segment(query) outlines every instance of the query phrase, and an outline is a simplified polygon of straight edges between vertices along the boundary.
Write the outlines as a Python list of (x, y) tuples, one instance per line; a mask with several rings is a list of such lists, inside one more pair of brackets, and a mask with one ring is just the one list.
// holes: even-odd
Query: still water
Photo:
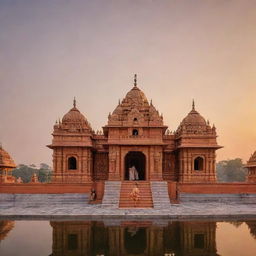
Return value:
[(213, 256), (217, 255), (226, 256), (256, 256), (256, 221), (234, 222), (222, 222), (188, 221), (176, 222), (156, 220), (158, 221), (143, 221), (139, 222), (133, 221), (92, 221), (7, 221), (0, 221), (0, 256), (6, 256), (17, 255), (21, 256), (38, 255), (66, 256), (91, 255), (97, 256), (114, 255), (148, 255), (155, 256), (159, 255), (166, 256)]

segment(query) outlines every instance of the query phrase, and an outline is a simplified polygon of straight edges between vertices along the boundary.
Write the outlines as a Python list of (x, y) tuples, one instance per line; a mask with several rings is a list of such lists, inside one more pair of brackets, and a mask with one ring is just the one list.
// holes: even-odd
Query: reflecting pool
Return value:
[(4, 220), (0, 222), (0, 256), (21, 255), (46, 255), (59, 256), (92, 255), (97, 256), (114, 255), (150, 255), (155, 256), (159, 255), (166, 256), (213, 256), (217, 255), (226, 256), (256, 256), (256, 221), (234, 222), (192, 221), (172, 221), (164, 220), (142, 221), (117, 220), (95, 221), (20, 221)]

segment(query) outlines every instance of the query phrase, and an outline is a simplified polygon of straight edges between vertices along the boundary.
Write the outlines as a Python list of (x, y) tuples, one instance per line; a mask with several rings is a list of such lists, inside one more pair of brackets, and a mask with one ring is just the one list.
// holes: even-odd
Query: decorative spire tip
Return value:
[(137, 87), (137, 74), (134, 74), (134, 87)]
[(195, 110), (195, 103), (193, 98), (192, 105), (192, 110)]
[(73, 102), (73, 106), (76, 107), (76, 98), (74, 96)]

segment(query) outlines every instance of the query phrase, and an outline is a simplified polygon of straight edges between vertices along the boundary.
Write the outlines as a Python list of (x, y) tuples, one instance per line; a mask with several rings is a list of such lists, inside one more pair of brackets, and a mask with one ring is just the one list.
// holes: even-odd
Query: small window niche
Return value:
[(77, 161), (75, 157), (69, 157), (68, 160), (68, 169), (71, 170), (77, 170)]
[(194, 160), (194, 170), (197, 171), (202, 171), (204, 167), (204, 160), (203, 158), (199, 156), (200, 157), (196, 157)]
[(138, 130), (137, 129), (133, 129), (132, 134), (134, 136), (138, 136), (139, 134)]

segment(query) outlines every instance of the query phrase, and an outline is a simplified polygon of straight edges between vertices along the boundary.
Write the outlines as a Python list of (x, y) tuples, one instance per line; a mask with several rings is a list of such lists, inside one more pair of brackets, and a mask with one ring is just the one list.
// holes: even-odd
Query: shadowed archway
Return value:
[(130, 169), (133, 165), (135, 167), (138, 172), (139, 180), (145, 180), (146, 178), (146, 158), (144, 154), (142, 152), (138, 151), (131, 151), (127, 153), (125, 157), (125, 180), (129, 180), (129, 167)]

